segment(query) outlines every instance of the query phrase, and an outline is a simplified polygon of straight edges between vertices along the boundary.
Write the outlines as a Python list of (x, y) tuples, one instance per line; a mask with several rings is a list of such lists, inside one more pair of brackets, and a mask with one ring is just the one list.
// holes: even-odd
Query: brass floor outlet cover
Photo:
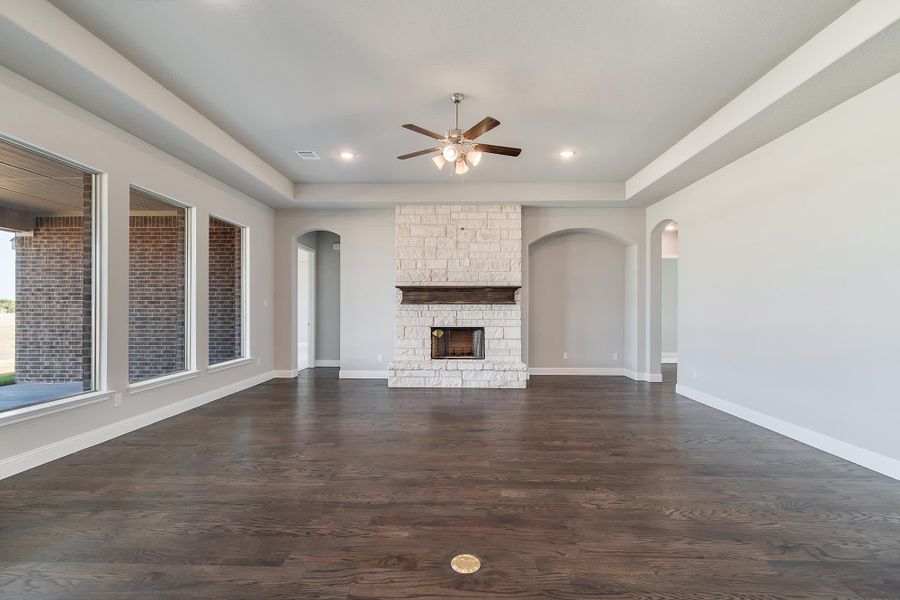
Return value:
[(481, 561), (476, 556), (469, 554), (460, 554), (452, 558), (450, 562), (452, 568), (455, 571), (462, 574), (470, 574), (478, 571), (481, 567)]

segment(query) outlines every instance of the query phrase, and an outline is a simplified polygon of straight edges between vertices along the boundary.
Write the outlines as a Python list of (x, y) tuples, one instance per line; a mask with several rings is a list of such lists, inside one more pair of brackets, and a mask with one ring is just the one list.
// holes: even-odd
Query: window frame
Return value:
[(42, 416), (108, 400), (113, 393), (109, 390), (107, 365), (108, 323), (107, 301), (108, 295), (108, 174), (86, 164), (0, 132), (0, 141), (47, 159), (63, 164), (91, 176), (91, 327), (91, 389), (80, 393), (0, 412), (0, 427)]
[[(249, 245), (250, 227), (232, 219), (222, 216), (217, 213), (209, 212), (208, 219), (214, 219), (241, 229), (241, 315), (241, 356), (230, 360), (216, 363), (209, 363), (209, 334), (207, 338), (207, 370), (212, 372), (225, 369), (232, 366), (250, 363), (252, 359), (251, 353), (249, 320), (250, 320), (250, 275)], [(207, 281), (209, 278), (209, 223), (207, 219)], [(207, 285), (207, 335), (209, 330), (209, 289)]]
[[(196, 326), (196, 207), (142, 185), (131, 183), (129, 187), (129, 219), (131, 214), (130, 203), (130, 194), (132, 190), (154, 197), (159, 200), (185, 210), (185, 323), (184, 327), (185, 345), (185, 354), (184, 369), (131, 383), (129, 375), (128, 392), (133, 393), (197, 376)], [(128, 275), (130, 287), (131, 268), (129, 264)], [(130, 353), (126, 367), (130, 370)], [(129, 315), (130, 320), (130, 294), (128, 295)], [(130, 221), (129, 223), (129, 245), (130, 243)]]

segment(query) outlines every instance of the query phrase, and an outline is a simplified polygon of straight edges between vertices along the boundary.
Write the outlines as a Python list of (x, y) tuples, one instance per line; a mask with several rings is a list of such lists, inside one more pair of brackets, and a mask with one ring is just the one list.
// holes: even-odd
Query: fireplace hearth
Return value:
[(484, 328), (478, 327), (431, 327), (431, 359), (485, 359)]

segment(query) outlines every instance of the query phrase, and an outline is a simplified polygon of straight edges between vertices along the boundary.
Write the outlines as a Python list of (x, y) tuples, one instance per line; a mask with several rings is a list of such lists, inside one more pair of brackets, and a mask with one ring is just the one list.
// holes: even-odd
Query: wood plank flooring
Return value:
[[(0, 482), (0, 599), (419, 599), (750, 598), (900, 598), (900, 483), (675, 395), (670, 368), (662, 385), (609, 377), (534, 377), (528, 390), (387, 390), (383, 381), (338, 380), (333, 370), (318, 369), (295, 380), (276, 380)], [(482, 558), (480, 572), (462, 576), (449, 569), (449, 558), (464, 551)]]

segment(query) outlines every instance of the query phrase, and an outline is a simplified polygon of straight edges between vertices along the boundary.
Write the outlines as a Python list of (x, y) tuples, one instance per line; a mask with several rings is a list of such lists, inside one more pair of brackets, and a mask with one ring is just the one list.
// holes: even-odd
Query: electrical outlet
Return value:
[(567, 352), (564, 352), (562, 356), (564, 360), (566, 360), (568, 359), (568, 355)]
[(257, 358), (256, 361), (257, 366), (261, 366), (261, 358)]
[(382, 354), (378, 354), (377, 357), (377, 362), (382, 364), (383, 358)]
[(122, 404), (122, 395), (121, 393), (117, 393), (115, 394), (114, 395), (114, 407), (120, 407)]
[(693, 369), (692, 374), (692, 378), (695, 379), (699, 378), (699, 372), (697, 369)]
[(612, 353), (612, 359), (614, 360), (618, 360), (618, 353)]

